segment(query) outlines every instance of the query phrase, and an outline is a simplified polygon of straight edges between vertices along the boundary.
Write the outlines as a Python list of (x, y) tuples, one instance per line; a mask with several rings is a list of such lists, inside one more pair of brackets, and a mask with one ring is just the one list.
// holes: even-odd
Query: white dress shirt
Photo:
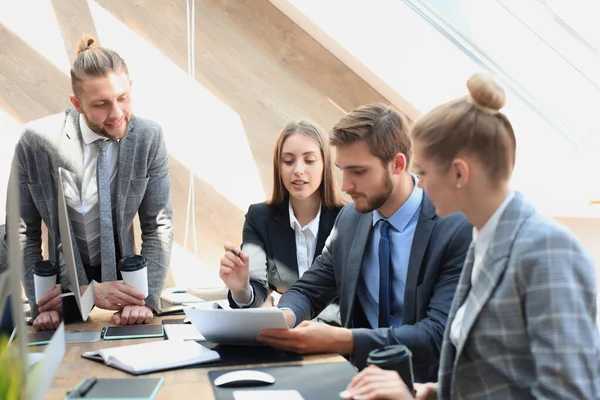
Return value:
[[(474, 259), (471, 276), (471, 285), (474, 284), (483, 267), (483, 262), (487, 251), (494, 238), (494, 234), (498, 225), (501, 215), (514, 196), (514, 192), (511, 191), (500, 206), (485, 224), (480, 231), (473, 227)], [(461, 330), (467, 301), (466, 299), (457, 311), (454, 319), (452, 322), (449, 337), (452, 342), (456, 347), (459, 342), (463, 333)]]
[(305, 226), (301, 226), (301, 225), (295, 216), (291, 202), (289, 202), (289, 213), (290, 225), (295, 232), (296, 250), (298, 269), (298, 274), (300, 278), (309, 268), (312, 264), (315, 252), (321, 212), (321, 207), (320, 205), (316, 217)]
[[(82, 259), (84, 263), (94, 266), (100, 266), (100, 221), (96, 172), (98, 156), (98, 148), (94, 142), (99, 139), (103, 141), (107, 138), (98, 135), (89, 128), (82, 114), (79, 119), (83, 142), (83, 177), (76, 177), (71, 174), (67, 174), (62, 178), (69, 217)], [(113, 142), (108, 146), (107, 155), (111, 179), (111, 202), (114, 210), (116, 195), (116, 180), (119, 142)]]

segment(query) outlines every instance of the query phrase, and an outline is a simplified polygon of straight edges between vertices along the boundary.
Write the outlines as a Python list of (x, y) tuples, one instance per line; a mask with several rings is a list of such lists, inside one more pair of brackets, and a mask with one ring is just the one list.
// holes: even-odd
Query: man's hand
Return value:
[(417, 394), (416, 399), (419, 400), (437, 400), (438, 396), (437, 395), (438, 383), (427, 383), (423, 384), (415, 383), (415, 390)]
[(371, 365), (353, 378), (346, 390), (344, 399), (365, 400), (410, 400), (415, 399), (396, 371), (385, 370), (375, 366)]
[(153, 317), (153, 313), (152, 309), (147, 306), (126, 306), (120, 311), (115, 313), (112, 319), (114, 324), (119, 325), (123, 325), (146, 324), (152, 322)]
[(57, 283), (54, 288), (49, 291), (42, 296), (37, 302), (39, 308), (39, 312), (42, 313), (48, 311), (56, 311), (62, 314), (62, 292), (61, 285)]
[(58, 311), (52, 310), (39, 313), (33, 322), (33, 326), (36, 331), (52, 330), (56, 330), (59, 326), (61, 322), (61, 315)]
[(333, 352), (344, 355), (351, 353), (354, 345), (352, 332), (348, 329), (344, 328), (335, 327), (322, 323), (317, 323), (308, 321), (304, 321), (295, 328), (287, 330), (283, 329), (263, 329), (257, 338), (261, 342), (276, 348), (287, 351), (292, 351), (300, 354), (331, 353)]
[(95, 305), (100, 308), (108, 310), (120, 310), (127, 306), (145, 306), (144, 295), (140, 291), (122, 281), (111, 281), (113, 282), (94, 283), (94, 289)]

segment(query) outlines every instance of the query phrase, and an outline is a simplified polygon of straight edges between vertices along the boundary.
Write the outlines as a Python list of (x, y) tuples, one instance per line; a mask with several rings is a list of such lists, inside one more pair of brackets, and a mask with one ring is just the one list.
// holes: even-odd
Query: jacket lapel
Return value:
[[(133, 168), (133, 163), (135, 156), (136, 132), (132, 129), (136, 118), (132, 118), (129, 124), (128, 131), (125, 137), (121, 139), (119, 144), (118, 163), (115, 207), (116, 209), (116, 227), (120, 238), (125, 226), (125, 221), (124, 221), (126, 197), (130, 179)], [(121, 242), (121, 248), (124, 248), (124, 244)]]
[[(282, 205), (274, 210), (272, 219), (269, 222), (269, 237), (272, 245), (272, 249), (277, 272), (282, 283), (288, 286), (295, 282), (299, 277), (297, 259), (297, 253), (295, 236), (294, 231), (290, 225), (288, 205), (287, 201)], [(290, 248), (290, 242), (292, 245)]]
[(444, 334), (440, 358), (439, 377), (440, 389), (439, 387), (440, 398), (450, 398), (449, 392), (451, 385), (450, 381), (452, 376), (452, 370), (455, 365), (456, 355), (456, 349), (450, 339), (450, 328), (455, 318), (457, 310), (463, 303), (471, 287), (471, 275), (474, 262), (474, 245), (472, 241), (466, 255), (465, 262), (457, 287), (455, 294), (449, 313)]
[[(404, 308), (405, 312), (403, 316), (403, 322), (407, 323), (415, 320), (415, 315), (416, 307), (410, 304), (416, 297), (414, 292), (418, 285), (418, 281), (423, 258), (432, 232), (437, 222), (437, 218), (434, 208), (426, 194), (423, 194), (423, 198), (421, 203), (420, 214), (415, 231), (410, 254), (409, 259), (405, 288)], [(412, 310), (412, 314), (407, 313)]]
[(81, 191), (81, 178), (83, 175), (83, 145), (79, 122), (79, 113), (75, 110), (67, 110), (64, 116), (64, 124), (60, 133), (56, 135), (49, 137), (50, 142), (45, 149), (46, 151), (40, 153), (40, 157), (45, 157), (47, 162), (42, 163), (41, 160), (37, 160), (39, 165), (47, 165), (48, 167), (44, 169), (40, 169), (38, 173), (46, 175), (40, 180), (43, 182), (54, 182), (54, 185), (44, 185), (44, 195), (45, 203), (48, 208), (49, 221), (46, 221), (49, 231), (56, 240), (52, 241), (56, 247), (60, 242), (57, 216), (57, 188), (59, 176), (58, 169), (63, 168), (71, 173), (75, 179)]
[[(457, 345), (455, 363), (459, 359), (466, 340), (476, 320), (500, 281), (507, 267), (510, 251), (518, 231), (521, 225), (531, 213), (532, 209), (528, 206), (521, 195), (517, 193), (501, 215), (493, 239), (486, 253), (481, 270), (466, 296), (465, 305), (466, 307), (461, 327), (461, 337)], [(472, 269), (463, 271), (460, 281), (460, 288), (463, 289), (466, 285), (465, 280), (471, 280)], [(465, 298), (465, 294), (458, 293), (459, 297)], [(457, 303), (457, 308), (463, 303)]]
[(50, 157), (58, 161), (56, 166), (52, 170), (53, 178), (58, 179), (58, 167), (61, 167), (72, 173), (77, 180), (78, 186), (81, 187), (81, 179), (84, 169), (83, 158), (83, 143), (79, 119), (79, 113), (75, 110), (71, 110), (66, 113), (63, 131), (58, 140), (55, 151), (59, 153), (59, 157)]
[(345, 326), (348, 327), (352, 319), (351, 317), (354, 313), (354, 302), (356, 299), (356, 292), (358, 280), (366, 251), (368, 240), (372, 230), (372, 225), (373, 217), (372, 212), (361, 214), (360, 213), (353, 241), (348, 255), (347, 264), (344, 272), (347, 277), (345, 285), (340, 292), (340, 296), (347, 295), (348, 309), (348, 317), (345, 322)]

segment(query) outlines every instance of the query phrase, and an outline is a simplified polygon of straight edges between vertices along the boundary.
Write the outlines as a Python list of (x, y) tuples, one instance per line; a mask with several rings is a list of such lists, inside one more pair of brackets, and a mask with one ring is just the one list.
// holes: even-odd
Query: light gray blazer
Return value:
[[(148, 261), (148, 277), (149, 293), (146, 304), (156, 310), (170, 260), (172, 244), (172, 212), (170, 204), (170, 184), (167, 152), (161, 128), (156, 123), (133, 116), (127, 134), (120, 142), (119, 147), (116, 195), (116, 226), (118, 241), (122, 255), (132, 254), (134, 250), (134, 235), (132, 221), (137, 213), (139, 216), (142, 240), (141, 253)], [(21, 222), (19, 228), (19, 237), (24, 253), (24, 287), (31, 304), (35, 305), (33, 270), (34, 263), (41, 259), (41, 220), (45, 222), (49, 232), (49, 258), (60, 264), (60, 280), (63, 286), (72, 290), (61, 255), (57, 250), (60, 240), (57, 209), (58, 177), (58, 168), (62, 167), (81, 178), (83, 169), (83, 145), (79, 122), (79, 115), (74, 109), (68, 109), (63, 112), (28, 123), (16, 147), (14, 164), (19, 168), (18, 176), (20, 191)], [(88, 283), (76, 242), (73, 238), (78, 275), (81, 285)]]
[(467, 332), (455, 348), (449, 338), (449, 328), (445, 331), (440, 364), (438, 395), (440, 399), (600, 399), (600, 341), (596, 320), (596, 285), (594, 264), (574, 235), (558, 224), (540, 215), (518, 192), (502, 214), (493, 240), (486, 254), (482, 270), (471, 287), (471, 278), (474, 256), (473, 245), (469, 250), (449, 316), (447, 327), (451, 326), (458, 308), (466, 301), (462, 330)]

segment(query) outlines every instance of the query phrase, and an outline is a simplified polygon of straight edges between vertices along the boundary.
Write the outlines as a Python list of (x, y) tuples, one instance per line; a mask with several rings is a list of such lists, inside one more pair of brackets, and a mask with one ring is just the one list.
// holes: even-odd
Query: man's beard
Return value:
[[(95, 133), (99, 135), (107, 138), (111, 140), (117, 140), (117, 139), (113, 137), (104, 129), (92, 122), (91, 119), (87, 117), (84, 112), (84, 116), (86, 123), (90, 129), (91, 130)], [(120, 139), (125, 136), (128, 130), (129, 121), (129, 117), (128, 119), (124, 114), (123, 118), (124, 118), (123, 124), (124, 124), (123, 136), (118, 138), (119, 139)]]
[(382, 207), (392, 194), (394, 187), (389, 172), (384, 173), (383, 183), (383, 187), (381, 191), (377, 194), (370, 198), (367, 198), (367, 205), (364, 207), (358, 208), (355, 201), (355, 208), (358, 212), (365, 213), (371, 212)]

